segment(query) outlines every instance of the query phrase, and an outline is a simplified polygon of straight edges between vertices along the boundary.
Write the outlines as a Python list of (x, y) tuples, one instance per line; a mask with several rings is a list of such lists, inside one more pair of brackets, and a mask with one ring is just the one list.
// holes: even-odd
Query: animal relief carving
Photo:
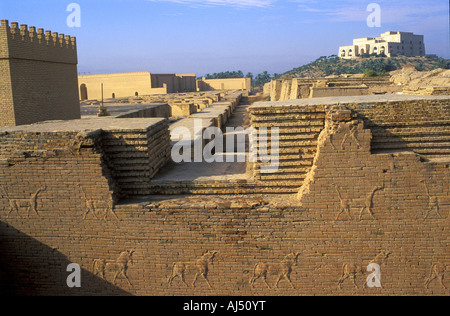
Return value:
[(102, 210), (104, 215), (103, 219), (107, 222), (108, 214), (112, 214), (116, 219), (119, 219), (117, 215), (114, 210), (115, 206), (114, 202), (111, 198), (111, 200), (106, 200), (88, 199), (87, 194), (83, 187), (80, 186), (80, 188), (83, 193), (85, 200), (85, 212), (83, 218), (83, 219), (87, 219), (87, 217), (91, 212), (98, 220), (97, 211)]
[(337, 186), (338, 185), (333, 184), (338, 194), (338, 195), (340, 202), (340, 208), (339, 212), (336, 217), (336, 221), (340, 219), (338, 218), (344, 213), (346, 213), (349, 219), (352, 220), (352, 217), (350, 211), (350, 206), (349, 201), (346, 197), (345, 199), (341, 193), (341, 192)]
[(349, 137), (354, 140), (356, 144), (358, 149), (361, 148), (361, 145), (356, 135), (356, 134), (358, 130), (358, 126), (356, 125), (354, 125), (354, 126), (350, 128), (350, 133), (344, 135), (343, 139), (341, 143), (341, 149), (344, 150), (345, 150), (345, 144), (347, 140)]
[(250, 280), (250, 284), (253, 289), (254, 287), (254, 282), (262, 277), (266, 285), (270, 290), (271, 288), (269, 284), (268, 285), (267, 279), (269, 274), (277, 276), (277, 280), (274, 287), (278, 289), (279, 284), (282, 279), (286, 279), (290, 284), (292, 289), (296, 289), (291, 280), (292, 267), (297, 265), (298, 255), (299, 257), (300, 253), (293, 253), (288, 254), (280, 263), (267, 263), (261, 262), (256, 264), (253, 271), (253, 275)]
[[(352, 280), (354, 285), (355, 289), (359, 289), (359, 288), (356, 282), (357, 278), (360, 273), (362, 275), (368, 270), (362, 266), (355, 263), (350, 263), (348, 264), (344, 264), (342, 270), (342, 275), (339, 280), (338, 285), (339, 289), (343, 289), (343, 284), (345, 280), (350, 279)], [(381, 267), (385, 263), (391, 254), (391, 252), (386, 251), (382, 251), (375, 259), (369, 262), (368, 266), (375, 266), (371, 264), (375, 264)], [(383, 287), (380, 279), (379, 282), (379, 287)], [(367, 285), (367, 280), (364, 284), (365, 288)]]
[(27, 209), (27, 217), (29, 218), (31, 212), (35, 213), (38, 217), (40, 217), (37, 200), (40, 193), (46, 191), (47, 187), (45, 186), (40, 188), (28, 199), (20, 198), (18, 199), (10, 198), (6, 189), (2, 186), (0, 186), (5, 196), (8, 200), (10, 210), (7, 216), (9, 218), (14, 211), (20, 219), (21, 216), (20, 209)]
[(429, 201), (428, 205), (428, 209), (424, 218), (425, 220), (429, 218), (432, 213), (435, 213), (439, 219), (443, 219), (442, 215), (440, 214), (440, 210), (439, 201), (437, 197), (430, 194), (430, 191), (426, 181), (422, 180), (421, 182), (423, 182), (425, 187), (426, 191)]
[(362, 207), (359, 218), (361, 221), (363, 216), (364, 211), (367, 211), (369, 215), (370, 215), (372, 219), (376, 220), (376, 219), (373, 213), (373, 200), (376, 193), (377, 192), (384, 189), (384, 187), (375, 187), (366, 198), (365, 201), (365, 205)]
[(447, 290), (448, 289), (444, 283), (445, 274), (447, 271), (449, 267), (441, 263), (438, 263), (433, 265), (431, 269), (430, 276), (426, 279), (425, 284), (425, 288), (429, 290), (429, 286), (432, 282), (433, 281), (437, 279), (440, 283), (443, 288)]
[(172, 286), (173, 280), (178, 277), (179, 277), (184, 284), (188, 287), (190, 286), (186, 282), (186, 274), (190, 271), (195, 271), (195, 276), (191, 286), (195, 288), (195, 283), (200, 275), (206, 282), (210, 289), (213, 289), (208, 279), (209, 265), (213, 260), (218, 252), (214, 251), (207, 251), (198, 259), (194, 262), (178, 262), (173, 264), (172, 273), (168, 279), (169, 286)]
[(115, 262), (108, 263), (107, 261), (102, 259), (98, 259), (94, 260), (93, 265), (93, 274), (97, 276), (98, 274), (102, 279), (106, 280), (105, 275), (108, 271), (114, 273), (113, 284), (116, 285), (117, 278), (120, 276), (126, 280), (130, 286), (133, 286), (127, 275), (129, 264), (133, 264), (133, 260), (132, 258), (135, 251), (133, 250), (128, 250), (121, 253)]

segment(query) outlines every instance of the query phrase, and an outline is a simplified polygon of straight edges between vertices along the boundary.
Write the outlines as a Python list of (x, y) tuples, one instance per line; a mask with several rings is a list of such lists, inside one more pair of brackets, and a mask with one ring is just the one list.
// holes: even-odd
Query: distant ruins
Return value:
[(122, 73), (89, 75), (80, 75), (78, 78), (79, 82), (80, 100), (98, 100), (102, 98), (102, 83), (104, 88), (103, 93), (103, 98), (119, 98), (132, 96), (151, 95), (157, 95), (203, 91), (226, 90), (251, 90), (251, 78), (207, 79), (197, 80), (196, 74), (161, 74), (146, 72), (135, 72), (133, 73)]
[(23, 25), (16, 23), (10, 23), (6, 20), (2, 20), (0, 28), (0, 126), (11, 126), (28, 124), (48, 120), (66, 120), (80, 118), (80, 111), (77, 85), (77, 58), (76, 39), (70, 36)]
[[(411, 95), (390, 93), (353, 96), (310, 97), (311, 88), (345, 87), (345, 79), (298, 81), (297, 92), (277, 93), (291, 99), (265, 101), (266, 96), (253, 96), (241, 88), (166, 94), (117, 96), (103, 100), (110, 116), (97, 117), (99, 100), (82, 100), (80, 118), (0, 128), (0, 295), (154, 295), (179, 296), (368, 295), (447, 295), (450, 255), (448, 227), (450, 218), (450, 96), (445, 88), (450, 85), (445, 71), (433, 72), (443, 77), (436, 81), (416, 81), (414, 72), (396, 74), (389, 85), (408, 90), (417, 87)], [(178, 144), (186, 145), (179, 154), (195, 155), (209, 148), (214, 155), (230, 158), (221, 162), (209, 162), (203, 157), (198, 161), (174, 162), (173, 150)], [(68, 265), (74, 263), (81, 267), (82, 288), (67, 287)], [(367, 81), (359, 79), (348, 79), (350, 85), (365, 84), (371, 93), (379, 88), (377, 80)], [(235, 140), (223, 152), (216, 145), (226, 138)], [(276, 156), (277, 168), (264, 172), (273, 162), (267, 158)], [(329, 90), (318, 89), (315, 93), (328, 94)], [(423, 83), (433, 83), (430, 91)]]
[(251, 86), (251, 78), (240, 78), (218, 79), (211, 79), (201, 78), (203, 79), (198, 81), (198, 91), (223, 90), (246, 90), (250, 91), (252, 87)]
[(197, 91), (197, 79), (195, 74), (156, 74), (148, 72), (135, 72), (133, 73), (119, 73), (109, 74), (87, 75), (81, 75), (78, 77), (80, 94), (80, 100), (94, 99), (98, 100), (102, 98), (102, 83), (104, 88), (103, 93), (103, 98), (115, 98), (144, 95), (162, 94)]
[(340, 47), (339, 50), (338, 56), (345, 59), (357, 58), (366, 54), (386, 55), (387, 57), (391, 57), (399, 55), (411, 57), (418, 56), (425, 56), (426, 52), (425, 50), (424, 35), (418, 35), (408, 32), (395, 32), (389, 31), (381, 34), (381, 37), (373, 38), (361, 38), (353, 40), (353, 45)]
[(271, 101), (283, 101), (297, 99), (302, 99), (328, 97), (396, 94), (415, 95), (448, 95), (450, 91), (450, 70), (438, 69), (429, 72), (417, 71), (413, 65), (393, 72), (389, 76), (375, 77), (365, 77), (362, 75), (351, 75), (331, 76), (323, 78), (297, 78), (275, 79), (265, 85), (263, 95), (270, 98)]

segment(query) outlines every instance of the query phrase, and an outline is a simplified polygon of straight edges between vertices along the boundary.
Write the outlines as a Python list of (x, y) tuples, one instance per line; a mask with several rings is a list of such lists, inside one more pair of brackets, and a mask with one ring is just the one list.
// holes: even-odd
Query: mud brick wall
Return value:
[(369, 96), (365, 97), (339, 98), (321, 98), (313, 100), (291, 100), (279, 102), (262, 102), (250, 107), (251, 123), (257, 132), (266, 127), (269, 131), (268, 137), (261, 136), (253, 149), (258, 155), (266, 149), (265, 144), (269, 147), (269, 154), (271, 145), (270, 128), (279, 127), (279, 157), (280, 161), (279, 168), (275, 173), (261, 174), (261, 166), (267, 165), (259, 160), (253, 165), (255, 180), (276, 187), (285, 186), (289, 183), (293, 186), (301, 186), (306, 174), (310, 169), (317, 150), (317, 139), (325, 124), (325, 109), (333, 105), (341, 104), (351, 109), (356, 118), (363, 120), (366, 127), (372, 131), (371, 151), (375, 153), (401, 151), (410, 151), (420, 154), (425, 158), (438, 158), (447, 157), (450, 153), (450, 99), (446, 97), (429, 97), (397, 96), (393, 95), (380, 97)]
[(2, 20), (0, 27), (0, 86), (0, 108), (2, 112), (0, 119), (0, 126), (11, 126), (29, 124), (36, 122), (50, 120), (80, 119), (80, 110), (78, 94), (76, 38), (70, 36), (23, 25), (13, 22), (10, 27), (8, 20)]
[[(72, 173), (79, 171), (86, 181), (78, 181), (82, 191), (85, 186), (90, 187), (84, 191), (103, 192), (99, 200), (114, 201), (131, 195), (148, 194), (140, 192), (148, 187), (151, 180), (159, 170), (170, 158), (170, 137), (168, 127), (168, 121), (164, 119), (132, 119), (128, 120), (111, 118), (104, 119), (88, 119), (76, 121), (72, 121), (66, 125), (63, 121), (0, 130), (0, 156), (5, 166), (4, 170), (8, 176), (3, 179), (2, 185), (6, 187), (10, 186), (8, 180), (15, 179), (24, 183), (43, 182), (44, 186), (46, 181), (53, 182), (45, 177), (36, 176), (49, 169), (61, 174), (57, 178), (60, 183), (72, 184)], [(108, 188), (103, 191), (87, 184), (91, 183), (108, 183)], [(101, 171), (93, 174), (82, 174), (85, 166), (89, 171), (91, 164)], [(60, 173), (66, 163), (68, 173)], [(20, 198), (28, 199), (28, 194), (24, 191)], [(77, 202), (81, 196), (75, 195), (74, 198)], [(18, 170), (7, 166), (20, 166)], [(73, 183), (77, 183), (78, 177), (74, 177)], [(58, 194), (57, 186), (55, 187), (54, 194)], [(54, 168), (53, 164), (59, 167)]]
[(171, 106), (168, 105), (170, 104), (163, 104), (159, 105), (150, 105), (146, 108), (138, 110), (132, 110), (124, 114), (118, 115), (117, 118), (144, 118), (159, 117), (170, 118), (172, 115), (172, 111)]
[[(87, 148), (80, 149), (73, 141), (77, 135), (69, 133), (65, 135), (59, 134), (49, 135), (43, 134), (39, 135), (33, 134), (12, 133), (7, 135), (2, 135), (2, 143), (6, 137), (10, 143), (16, 139), (18, 143), (22, 143), (21, 149), (10, 152), (2, 151), (0, 162), (0, 185), (2, 200), (1, 208), (6, 216), (15, 216), (20, 218), (30, 216), (39, 218), (41, 214), (48, 207), (53, 207), (57, 209), (65, 209), (69, 212), (75, 212), (85, 206), (84, 200), (107, 201), (112, 201), (116, 198), (114, 191), (119, 192), (119, 188), (115, 184), (110, 169), (106, 166), (103, 153), (97, 149), (93, 141)], [(97, 137), (99, 133), (95, 132), (87, 136)]]
[(371, 130), (373, 134), (371, 149), (373, 153), (388, 151), (403, 150), (412, 151), (421, 155), (427, 158), (438, 158), (450, 155), (450, 100), (448, 97), (436, 98), (427, 98), (419, 99), (403, 100), (394, 100), (387, 102), (382, 101), (369, 104), (357, 104), (347, 103), (346, 106), (354, 110), (365, 123), (365, 126)]
[[(111, 286), (133, 295), (275, 295), (429, 295), (449, 295), (438, 280), (431, 280), (428, 290), (425, 285), (434, 264), (446, 264), (448, 260), (448, 218), (438, 219), (434, 212), (424, 221), (429, 199), (427, 194), (420, 190), (420, 184), (412, 191), (407, 190), (409, 183), (397, 182), (396, 186), (375, 195), (373, 212), (376, 221), (365, 213), (360, 222), (358, 215), (363, 202), (354, 200), (351, 205), (352, 221), (343, 214), (336, 220), (340, 204), (337, 193), (328, 187), (325, 195), (321, 186), (310, 186), (310, 192), (301, 199), (302, 207), (296, 198), (249, 197), (199, 197), (179, 198), (118, 205), (115, 209), (118, 218), (110, 216), (104, 221), (101, 213), (96, 217), (91, 213), (84, 218), (82, 211), (68, 213), (63, 209), (47, 208), (40, 218), (25, 219), (13, 216), (2, 220), (9, 226), (34, 238), (41, 243), (63, 255), (66, 261), (48, 269), (53, 273), (60, 273), (65, 262), (79, 263), (83, 269), (101, 280), (102, 271), (100, 263), (103, 259), (109, 266), (104, 271), (104, 280)], [(345, 264), (355, 264), (365, 269), (373, 259), (380, 263), (383, 288), (363, 288), (369, 273), (359, 273), (356, 278), (357, 290), (350, 278), (342, 282), (342, 290), (338, 285)], [(344, 188), (343, 193), (365, 199), (368, 187), (348, 184), (354, 169), (344, 168), (337, 185)], [(133, 261), (127, 261), (126, 279), (122, 274), (114, 283), (115, 268), (113, 264), (127, 251), (132, 252)], [(25, 246), (18, 257), (30, 256), (44, 263), (58, 259), (46, 252), (34, 252)], [(97, 283), (83, 278), (81, 293), (90, 293)], [(266, 285), (261, 275), (260, 262), (272, 266)], [(283, 277), (275, 287), (282, 266), (291, 267), (290, 282)], [(36, 278), (42, 293), (49, 293), (61, 283), (42, 284)], [(14, 236), (9, 229), (1, 226), (2, 240)], [(200, 274), (194, 284), (195, 277), (206, 263), (208, 271), (204, 278)], [(397, 179), (404, 179), (405, 171), (399, 164)], [(379, 258), (382, 251), (392, 252), (386, 261)], [(290, 259), (298, 255), (296, 264)], [(442, 215), (446, 216), (449, 212), (442, 209)], [(420, 165), (426, 169), (421, 161), (415, 161)], [(411, 163), (407, 157), (404, 163)], [(439, 166), (436, 172), (443, 172)]]
[[(449, 187), (450, 159), (444, 158), (434, 161), (426, 161), (413, 152), (374, 154), (371, 150), (372, 133), (355, 111), (341, 105), (324, 106), (324, 128), (319, 132), (313, 162), (303, 184), (295, 195), (207, 196), (175, 197), (168, 199), (156, 197), (141, 198), (116, 205), (113, 211), (105, 207), (91, 208), (91, 200), (82, 196), (69, 197), (69, 192), (79, 192), (59, 182), (57, 190), (68, 192), (60, 204), (55, 204), (44, 190), (36, 198), (39, 217), (32, 210), (27, 218), (27, 207), (21, 207), (18, 212), (9, 212), (9, 199), (2, 194), (0, 202), (0, 245), (2, 253), (18, 264), (8, 268), (14, 276), (23, 271), (36, 272), (33, 276), (34, 287), (42, 294), (53, 293), (64, 281), (62, 270), (69, 261), (80, 264), (86, 276), (77, 294), (95, 292), (102, 280), (110, 286), (96, 294), (171, 295), (393, 295), (448, 295), (449, 280), (441, 276), (448, 276), (450, 257), (448, 226), (450, 212)], [(380, 264), (382, 288), (370, 288), (364, 285), (370, 273), (365, 271), (370, 263)], [(43, 176), (31, 163), (29, 170), (39, 177)], [(44, 276), (48, 274), (62, 276), (50, 281)], [(270, 267), (266, 285), (264, 278), (265, 267)], [(36, 242), (44, 246), (43, 251), (36, 251)], [(26, 258), (32, 258), (39, 266), (32, 265)], [(30, 185), (26, 196), (34, 193)], [(80, 153), (90, 150), (85, 144)], [(5, 163), (0, 171), (8, 170)], [(23, 287), (17, 291), (27, 292)]]
[(157, 173), (170, 159), (171, 148), (170, 143), (170, 136), (167, 120), (159, 120), (159, 122), (145, 129), (131, 129), (127, 130), (121, 129), (108, 130), (104, 132), (102, 140), (102, 148), (106, 155), (114, 177), (121, 190), (121, 193), (127, 196), (149, 195), (150, 181)]
[(403, 94), (414, 95), (449, 95), (450, 93), (450, 87), (444, 87), (446, 86), (440, 87), (424, 87), (408, 86), (403, 88)]
[[(310, 170), (317, 146), (317, 138), (324, 127), (325, 119), (325, 106), (300, 106), (292, 105), (288, 102), (280, 102), (274, 106), (273, 103), (260, 103), (250, 107), (251, 125), (255, 130), (258, 136), (252, 150), (258, 154), (258, 160), (253, 167), (255, 180), (264, 182), (269, 186), (283, 186), (300, 187), (307, 172)], [(267, 156), (261, 154), (265, 151), (271, 156), (272, 140), (271, 128), (278, 128), (279, 132), (279, 167), (277, 171), (269, 173), (261, 173), (261, 167), (269, 165), (261, 161)], [(267, 130), (267, 137), (262, 132), (263, 129)]]

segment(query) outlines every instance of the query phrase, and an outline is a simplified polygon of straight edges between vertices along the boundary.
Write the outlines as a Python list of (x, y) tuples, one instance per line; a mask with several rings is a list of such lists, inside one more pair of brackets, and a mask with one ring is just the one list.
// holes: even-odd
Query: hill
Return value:
[(401, 56), (389, 58), (387, 57), (371, 57), (348, 60), (333, 55), (329, 57), (323, 56), (311, 63), (291, 70), (281, 75), (282, 78), (307, 78), (305, 77), (317, 78), (335, 75), (350, 74), (361, 74), (368, 73), (371, 75), (382, 75), (392, 71), (403, 69), (406, 66), (413, 66), (420, 71), (431, 71), (439, 68), (446, 69), (450, 69), (450, 60), (435, 56), (417, 57), (407, 57)]

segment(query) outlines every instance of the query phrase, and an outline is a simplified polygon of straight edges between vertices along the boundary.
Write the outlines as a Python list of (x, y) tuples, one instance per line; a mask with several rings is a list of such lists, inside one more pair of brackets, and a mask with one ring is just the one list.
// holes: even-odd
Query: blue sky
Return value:
[[(0, 18), (77, 37), (79, 62), (78, 71), (85, 73), (101, 73), (139, 71), (189, 73), (203, 74), (231, 70), (240, 70), (257, 74), (266, 70), (272, 73), (281, 73), (315, 60), (320, 56), (336, 54), (340, 45), (351, 45), (353, 38), (377, 36), (386, 31), (407, 31), (425, 35), (427, 53), (450, 58), (449, 37), (449, 2), (445, 0), (338, 0), (132, 0), (0, 0)], [(67, 6), (74, 1), (81, 7), (81, 27), (70, 28), (67, 24)], [(381, 27), (369, 28), (366, 21), (369, 14), (366, 10), (369, 3), (378, 3), (381, 7)]]

